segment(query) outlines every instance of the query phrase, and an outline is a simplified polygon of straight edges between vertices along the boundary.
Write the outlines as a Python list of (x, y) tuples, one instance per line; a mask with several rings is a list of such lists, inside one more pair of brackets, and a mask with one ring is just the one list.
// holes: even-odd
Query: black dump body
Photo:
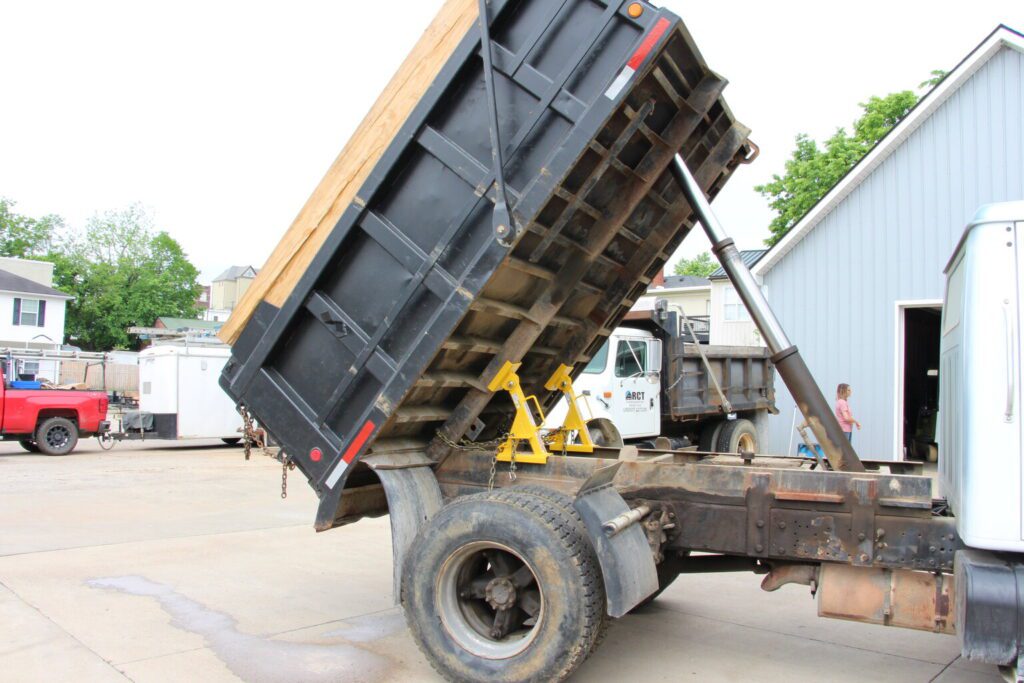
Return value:
[(342, 488), (372, 474), (354, 464), (367, 453), (420, 453), (439, 461), (450, 452), (438, 432), (457, 442), (472, 430), (480, 440), (500, 433), (512, 419), (512, 403), (487, 391), (486, 384), (507, 360), (524, 361), (520, 372), (527, 393), (544, 394), (542, 383), (561, 362), (581, 370), (692, 227), (691, 211), (667, 168), (678, 151), (711, 197), (751, 152), (747, 129), (735, 121), (720, 95), (726, 82), (709, 70), (678, 16), (647, 5), (639, 18), (629, 16), (629, 3), (582, 0), (492, 0), (490, 10), (499, 122), (512, 213), (522, 232), (511, 248), (500, 243), (491, 227), (494, 196), (486, 94), (478, 32), (468, 33), (404, 126), (281, 309), (262, 303), (236, 343), (220, 383), (236, 402), (247, 407), (309, 480), (321, 499), (317, 529), (335, 525)]
[(770, 352), (763, 347), (729, 346), (703, 346), (703, 359), (696, 346), (677, 338), (669, 341), (667, 383), (670, 388), (663, 396), (663, 417), (672, 420), (689, 420), (723, 415), (723, 402), (708, 374), (708, 365), (718, 382), (719, 387), (735, 413), (749, 413), (767, 411), (775, 413), (774, 371), (769, 358)]

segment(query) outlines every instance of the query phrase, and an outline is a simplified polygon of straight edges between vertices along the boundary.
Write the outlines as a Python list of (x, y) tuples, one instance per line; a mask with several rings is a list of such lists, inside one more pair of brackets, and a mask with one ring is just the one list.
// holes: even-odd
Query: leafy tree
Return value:
[(674, 273), (677, 275), (685, 275), (702, 277), (706, 278), (718, 268), (718, 263), (712, 259), (708, 252), (704, 252), (691, 259), (682, 259), (674, 266)]
[(127, 334), (129, 326), (150, 326), (158, 316), (196, 317), (195, 301), (199, 291), (198, 271), (188, 260), (180, 245), (165, 232), (155, 232), (151, 220), (140, 206), (134, 205), (124, 210), (104, 213), (90, 219), (82, 236), (69, 238), (60, 250), (53, 252), (49, 257), (55, 264), (55, 286), (76, 297), (67, 307), (66, 333), (87, 349), (136, 348), (139, 342)]
[(49, 252), (55, 232), (63, 228), (63, 220), (57, 215), (48, 215), (37, 219), (18, 214), (13, 211), (15, 205), (13, 201), (0, 197), (0, 256), (8, 257), (29, 258), (42, 256)]
[[(859, 103), (863, 113), (853, 122), (852, 135), (841, 127), (821, 145), (803, 133), (796, 136), (796, 148), (785, 164), (785, 174), (774, 174), (771, 182), (756, 186), (754, 190), (769, 199), (769, 205), (777, 214), (768, 227), (772, 235), (764, 242), (770, 246), (777, 242), (865, 155), (894, 127), (909, 113), (921, 97), (908, 89), (881, 97), (873, 96), (867, 102)], [(922, 83), (920, 88), (930, 88), (943, 79), (945, 72), (931, 71), (932, 78)]]

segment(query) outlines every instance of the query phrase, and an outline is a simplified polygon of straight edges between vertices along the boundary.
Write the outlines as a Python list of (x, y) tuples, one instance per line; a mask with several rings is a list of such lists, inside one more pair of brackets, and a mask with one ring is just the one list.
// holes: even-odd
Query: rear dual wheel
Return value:
[(603, 585), (594, 552), (580, 525), (554, 493), (512, 489), (477, 494), (456, 500), (437, 513), (410, 548), (403, 572), (402, 599), (411, 632), (432, 666), (449, 680), (562, 681), (588, 657), (604, 628), (606, 603)]
[(757, 452), (759, 445), (758, 433), (754, 424), (749, 420), (740, 418), (733, 420), (720, 420), (707, 423), (703, 428), (700, 435), (699, 451), (724, 453)]

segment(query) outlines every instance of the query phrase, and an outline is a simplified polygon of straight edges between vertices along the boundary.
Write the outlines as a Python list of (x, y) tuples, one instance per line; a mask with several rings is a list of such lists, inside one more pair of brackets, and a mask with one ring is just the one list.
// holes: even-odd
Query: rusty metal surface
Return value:
[[(741, 459), (716, 458), (714, 463), (699, 462), (699, 454), (677, 454), (691, 462), (648, 461), (622, 462), (613, 484), (632, 506), (643, 505), (673, 513), (676, 524), (667, 534), (669, 547), (762, 558), (806, 562), (836, 562), (862, 566), (902, 568), (952, 572), (954, 552), (962, 546), (951, 518), (932, 516), (931, 480), (924, 476), (816, 471), (795, 467), (765, 467), (761, 458), (746, 466)], [(615, 463), (614, 450), (602, 449), (596, 458), (554, 456), (545, 466), (519, 466), (514, 482), (507, 471), (499, 470), (495, 486), (526, 483), (545, 485), (573, 495), (596, 469)], [(489, 456), (459, 450), (436, 471), (445, 497), (481, 490), (487, 487)]]
[(819, 573), (818, 616), (857, 621), (950, 634), (955, 633), (954, 576), (917, 571), (854, 567), (834, 564), (824, 564)]

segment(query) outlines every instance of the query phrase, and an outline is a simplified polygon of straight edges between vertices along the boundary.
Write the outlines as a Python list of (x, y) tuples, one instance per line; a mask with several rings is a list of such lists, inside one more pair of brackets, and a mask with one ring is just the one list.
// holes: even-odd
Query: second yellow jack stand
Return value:
[[(505, 362), (505, 364), (487, 386), (492, 391), (504, 390), (508, 392), (516, 409), (515, 417), (507, 440), (500, 446), (496, 457), (498, 461), (511, 462), (514, 458), (517, 463), (545, 464), (551, 454), (544, 442), (541, 431), (545, 416), (536, 396), (525, 396), (517, 372), (522, 363)], [(560, 390), (568, 401), (568, 412), (564, 424), (557, 430), (551, 444), (556, 452), (572, 452), (593, 453), (593, 446), (586, 425), (578, 409), (576, 396), (569, 373), (571, 369), (568, 365), (561, 365), (544, 385), (549, 391)], [(529, 444), (531, 450), (521, 453), (517, 451), (519, 441)], [(536, 421), (529, 405), (530, 400), (534, 403), (541, 424)], [(580, 443), (570, 443), (570, 435), (574, 431), (578, 436)]]

